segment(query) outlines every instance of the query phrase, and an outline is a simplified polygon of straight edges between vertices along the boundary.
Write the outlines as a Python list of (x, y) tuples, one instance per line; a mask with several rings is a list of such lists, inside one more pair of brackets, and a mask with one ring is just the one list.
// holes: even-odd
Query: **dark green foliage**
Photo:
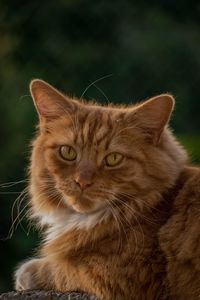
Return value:
[[(28, 90), (28, 84), (31, 79), (37, 77), (48, 81), (70, 95), (81, 96), (90, 83), (105, 76), (105, 78), (90, 87), (85, 93), (85, 98), (95, 98), (102, 102), (112, 101), (128, 103), (137, 101), (164, 92), (169, 92), (175, 95), (177, 102), (176, 109), (172, 125), (176, 132), (192, 154), (195, 161), (200, 161), (200, 141), (199, 130), (200, 120), (199, 116), (200, 110), (200, 8), (199, 1), (168, 1), (164, 0), (144, 1), (119, 0), (111, 1), (88, 0), (29, 1), (17, 0), (13, 1), (1, 0), (0, 5), (0, 57), (1, 65), (0, 80), (1, 84), (0, 93), (0, 108), (1, 116), (0, 137), (1, 157), (0, 166), (1, 172), (0, 183), (25, 179), (29, 153), (29, 142), (34, 133), (34, 125), (36, 121), (36, 115)], [(20, 226), (11, 238), (6, 241), (0, 241), (0, 291), (4, 291), (11, 287), (11, 275), (14, 267), (19, 260), (31, 255), (31, 251), (37, 240), (32, 231), (28, 237)], [(21, 191), (24, 187), (20, 184), (15, 186), (0, 189), (1, 205), (0, 230), (0, 238), (6, 238), (11, 224), (11, 209), (17, 194), (5, 194), (5, 192)]]

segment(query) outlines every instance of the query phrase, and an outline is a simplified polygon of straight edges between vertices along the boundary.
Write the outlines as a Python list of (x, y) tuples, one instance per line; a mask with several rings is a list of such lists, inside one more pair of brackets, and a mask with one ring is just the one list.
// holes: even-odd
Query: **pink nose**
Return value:
[(86, 189), (87, 188), (92, 185), (92, 182), (91, 181), (86, 179), (85, 177), (85, 179), (80, 177), (75, 177), (74, 179), (77, 185), (79, 185), (79, 186), (82, 191)]

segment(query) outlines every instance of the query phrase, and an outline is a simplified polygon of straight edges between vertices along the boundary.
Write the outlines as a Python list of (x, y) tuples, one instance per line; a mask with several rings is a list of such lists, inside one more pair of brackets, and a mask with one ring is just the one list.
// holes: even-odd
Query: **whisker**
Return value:
[[(20, 216), (22, 216), (23, 213), (29, 204), (30, 203), (27, 203), (16, 217), (13, 221), (9, 231), (7, 237), (2, 239), (3, 240), (7, 240), (11, 238), (14, 232), (17, 228), (19, 223), (20, 223), (23, 218), (22, 217), (19, 219)], [(23, 197), (23, 201), (24, 199), (26, 195), (24, 195)], [(15, 223), (18, 222), (17, 224)], [(24, 218), (24, 215), (23, 216)]]
[(13, 186), (19, 184), (23, 183), (28, 181), (28, 179), (22, 179), (24, 180), (10, 182), (2, 183), (0, 184), (0, 188), (5, 188)]
[(81, 100), (85, 94), (91, 86), (92, 86), (98, 82), (102, 80), (110, 77), (114, 75), (113, 74), (110, 74), (106, 75), (96, 80), (89, 84), (83, 92), (80, 98)]
[[(15, 206), (18, 202), (19, 200), (21, 204), (22, 202), (21, 203), (21, 198), (23, 199), (26, 194), (27, 196), (27, 191), (28, 187), (26, 187), (15, 200), (12, 206), (11, 213), (11, 219), (13, 224), (14, 218), (14, 212)], [(17, 210), (18, 212), (19, 210), (19, 205)]]
[[(149, 209), (149, 213), (150, 211), (153, 215), (152, 209), (153, 210), (159, 213), (162, 212), (163, 212), (163, 211), (154, 206), (151, 205), (144, 200), (144, 199), (136, 197), (135, 195), (127, 193), (128, 192), (121, 192), (120, 190), (119, 195), (124, 196), (132, 200), (133, 199), (134, 201), (134, 199), (138, 200), (139, 198), (139, 201), (143, 203), (145, 207), (146, 207)], [(106, 192), (111, 193), (112, 193), (111, 191), (107, 190), (106, 191)]]
[[(134, 219), (138, 225), (141, 233), (142, 235), (142, 247), (140, 247), (141, 251), (144, 249), (144, 243), (145, 239), (144, 236), (144, 232), (140, 223), (136, 215), (134, 214), (137, 213), (135, 210), (133, 210), (131, 206), (127, 206), (127, 208), (130, 210), (131, 209), (132, 214), (131, 214)], [(135, 231), (135, 227), (131, 226), (131, 227), (133, 230), (135, 236), (136, 246), (138, 245), (136, 232)], [(122, 200), (116, 197), (116, 200), (120, 202), (122, 205), (126, 204), (122, 201), (120, 201)], [(126, 219), (128, 223), (129, 224), (131, 225), (130, 221), (129, 221), (126, 216)], [(140, 252), (138, 255), (139, 255), (142, 253)], [(124, 214), (123, 216), (125, 217)]]
[(101, 88), (99, 87), (94, 83), (95, 84), (93, 84), (96, 89), (106, 98), (107, 103), (109, 103), (109, 99), (108, 98)]
[[(122, 204), (126, 206), (135, 213), (142, 217), (144, 219), (152, 224), (156, 224), (157, 223), (152, 221), (158, 221), (155, 219), (150, 219), (142, 214), (138, 211), (134, 209), (126, 202), (119, 199), (117, 200), (120, 200)], [(152, 208), (152, 207), (147, 205), (148, 208)], [(145, 205), (146, 205), (145, 201), (144, 204)], [(132, 197), (131, 198), (132, 200)], [(134, 197), (133, 198), (134, 200)]]
[(119, 239), (118, 248), (119, 250), (117, 251), (121, 252), (122, 247), (123, 243), (121, 235), (121, 230), (120, 226), (119, 219), (118, 219), (112, 204), (112, 201), (110, 202), (106, 199), (109, 206), (111, 210), (111, 212), (117, 225), (119, 233)]
[(7, 195), (14, 194), (21, 194), (21, 192), (0, 192), (0, 194), (6, 194), (4, 195), (9, 194)]

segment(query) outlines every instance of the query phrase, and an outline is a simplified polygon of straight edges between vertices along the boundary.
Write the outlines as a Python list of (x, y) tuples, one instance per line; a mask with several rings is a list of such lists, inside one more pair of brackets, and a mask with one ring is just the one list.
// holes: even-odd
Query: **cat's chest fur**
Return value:
[[(102, 295), (102, 299), (106, 299), (105, 294), (109, 299), (139, 299), (147, 299), (146, 296), (149, 292), (149, 299), (160, 299), (166, 289), (164, 281), (166, 269), (166, 261), (160, 249), (157, 235), (158, 231), (168, 214), (165, 213), (161, 219), (156, 217), (160, 211), (161, 207), (157, 207), (153, 215), (154, 217), (147, 215), (145, 221), (138, 218), (131, 223), (120, 223), (116, 226), (116, 222), (110, 223), (105, 222), (111, 217), (107, 215), (100, 222), (99, 215), (95, 217), (95, 223), (91, 223), (89, 227), (86, 227), (87, 223), (83, 226), (84, 219), (80, 220), (71, 224), (69, 219), (62, 231), (57, 227), (48, 232), (46, 245), (44, 245), (43, 252), (47, 257), (53, 253), (57, 260), (63, 261), (70, 269), (79, 271), (85, 279), (85, 285), (94, 280), (94, 286), (98, 283), (91, 277), (94, 272), (96, 277), (100, 273), (102, 278), (98, 284), (101, 285)], [(67, 286), (62, 286), (62, 282), (58, 282), (58, 286), (60, 290), (65, 290)], [(127, 285), (130, 285), (133, 295), (130, 294), (130, 290)], [(116, 294), (114, 295), (108, 295), (111, 291)], [(114, 287), (108, 291), (107, 286)], [(106, 277), (106, 282), (102, 279)], [(167, 204), (163, 203), (164, 207)], [(94, 219), (89, 220), (94, 222)], [(78, 227), (74, 226), (78, 224)]]
[[(66, 269), (75, 270), (85, 279), (86, 290), (90, 285), (99, 286), (101, 290), (98, 295), (104, 299), (128, 300), (129, 299), (139, 300), (146, 299), (165, 299), (163, 294), (166, 294), (165, 278), (166, 274), (166, 260), (161, 251), (159, 246), (155, 227), (150, 229), (147, 225), (137, 224), (133, 227), (124, 225), (124, 227), (121, 231), (115, 230), (110, 227), (110, 232), (102, 233), (100, 228), (90, 228), (90, 233), (82, 229), (69, 231), (55, 241), (50, 243), (44, 250), (46, 255), (53, 253), (58, 253), (57, 259), (63, 267), (65, 262)], [(58, 282), (58, 288), (65, 291), (66, 287), (62, 285), (62, 282)], [(95, 230), (98, 230), (98, 238), (95, 238)], [(108, 286), (113, 287), (108, 290)], [(147, 294), (149, 298), (145, 298)], [(95, 274), (93, 278), (92, 274)]]
[[(185, 226), (185, 218), (192, 203), (198, 206), (200, 194), (194, 186), (197, 182), (198, 178), (198, 173), (191, 181), (190, 178), (198, 170), (186, 169), (182, 173), (176, 185), (166, 197), (161, 205), (157, 206), (154, 212), (154, 219), (149, 222), (149, 216), (146, 216), (146, 220), (141, 223), (137, 221), (132, 224), (123, 224), (125, 227), (114, 227), (110, 224), (102, 223), (96, 223), (95, 226), (88, 227), (70, 228), (52, 241), (52, 240), (44, 246), (45, 256), (49, 253), (59, 253), (58, 260), (65, 256), (65, 261), (69, 264), (72, 269), (78, 267), (79, 271), (84, 270), (84, 276), (90, 284), (92, 280), (91, 273), (103, 274), (102, 278), (106, 278), (106, 282), (100, 282), (103, 297), (107, 293), (106, 286), (115, 286), (115, 298), (110, 294), (107, 299), (167, 299), (168, 290), (170, 285), (170, 273), (168, 273), (169, 266), (177, 261), (178, 247), (182, 255), (179, 260), (191, 260), (194, 255), (191, 249), (189, 258), (187, 257), (188, 251), (184, 255), (183, 239), (190, 238), (184, 230)], [(195, 202), (192, 197), (188, 198), (189, 192), (191, 195), (191, 187), (195, 192)], [(196, 244), (191, 241), (196, 238), (193, 233), (190, 241), (193, 251)], [(59, 289), (65, 289), (61, 285)], [(159, 214), (160, 211), (161, 217), (157, 218)], [(127, 285), (131, 285), (130, 290)], [(133, 296), (129, 291), (133, 291)], [(198, 234), (196, 240), (198, 240)]]

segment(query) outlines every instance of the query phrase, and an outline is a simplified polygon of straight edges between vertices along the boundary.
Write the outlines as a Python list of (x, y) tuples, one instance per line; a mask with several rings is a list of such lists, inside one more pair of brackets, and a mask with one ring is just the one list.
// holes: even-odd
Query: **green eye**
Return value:
[(123, 155), (119, 153), (115, 152), (108, 154), (105, 158), (106, 165), (111, 167), (114, 166), (118, 165), (122, 160), (123, 159)]
[(60, 156), (64, 159), (70, 161), (72, 161), (76, 159), (77, 155), (77, 154), (73, 147), (72, 146), (64, 145), (65, 146), (61, 146), (59, 150)]

